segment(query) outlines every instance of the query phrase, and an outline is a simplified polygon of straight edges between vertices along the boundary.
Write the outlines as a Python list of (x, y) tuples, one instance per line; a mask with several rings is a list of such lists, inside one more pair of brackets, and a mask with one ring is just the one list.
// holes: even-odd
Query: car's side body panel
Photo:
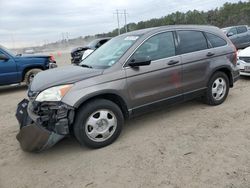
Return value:
[[(110, 94), (114, 94), (121, 97), (125, 101), (127, 108), (131, 115), (145, 109), (151, 109), (152, 106), (162, 105), (163, 103), (170, 104), (193, 98), (201, 94), (203, 94), (206, 89), (209, 79), (216, 70), (225, 69), (231, 72), (232, 82), (238, 77), (236, 65), (232, 65), (234, 50), (229, 40), (216, 28), (209, 28), (208, 30), (203, 28), (196, 29), (188, 27), (180, 28), (183, 29), (193, 29), (198, 31), (214, 33), (228, 42), (226, 46), (215, 48), (210, 48), (205, 50), (178, 55), (171, 57), (152, 61), (150, 65), (132, 68), (127, 65), (127, 63), (138, 47), (142, 45), (147, 39), (159, 33), (170, 31), (174, 32), (180, 29), (176, 28), (170, 30), (161, 28), (156, 31), (152, 31), (148, 32), (137, 41), (121, 58), (118, 63), (110, 68), (105, 70), (102, 75), (87, 79), (76, 83), (69, 93), (63, 98), (63, 102), (77, 108), (85, 101), (93, 97), (101, 95), (106, 93)], [(167, 64), (172, 60), (180, 62), (172, 66)], [(210, 52), (214, 54), (212, 57), (206, 55)]]

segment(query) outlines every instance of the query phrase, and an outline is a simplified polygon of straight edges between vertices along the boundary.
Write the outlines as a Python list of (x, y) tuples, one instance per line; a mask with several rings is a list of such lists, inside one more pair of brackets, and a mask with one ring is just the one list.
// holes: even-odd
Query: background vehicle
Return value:
[(237, 64), (240, 70), (240, 75), (249, 76), (250, 76), (250, 47), (248, 47), (244, 49), (239, 51), (238, 54), (238, 59)]
[(71, 60), (72, 64), (76, 64), (78, 65), (82, 60), (83, 59), (84, 59), (89, 55), (95, 50), (111, 39), (112, 38), (108, 37), (106, 38), (102, 38), (96, 39), (91, 42), (86, 46), (84, 47), (80, 47), (76, 48), (71, 51), (71, 55), (72, 59)]
[(53, 57), (44, 55), (25, 55), (19, 54), (17, 55), (12, 52), (4, 47), (0, 45), (0, 85), (12, 84), (19, 83), (24, 81), (28, 86), (32, 80), (37, 73), (43, 70), (56, 67), (56, 65)]
[(248, 27), (249, 26), (241, 25), (239, 26), (235, 26), (224, 28), (222, 28), (223, 32), (228, 36), (238, 50), (239, 49), (244, 48), (250, 46), (250, 31)]
[[(119, 136), (125, 119), (162, 106), (181, 102), (201, 96), (208, 105), (218, 105), (223, 103), (227, 97), (230, 88), (239, 77), (239, 71), (236, 64), (237, 60), (236, 50), (232, 43), (218, 28), (209, 26), (167, 26), (135, 31), (121, 35), (112, 39), (101, 48), (96, 51), (77, 66), (73, 66), (42, 72), (36, 76), (29, 89), (28, 95), (30, 101), (23, 101), (18, 105), (18, 109), (27, 106), (28, 115), (33, 120), (33, 124), (25, 120), (24, 113), (17, 113), (21, 128), (18, 138), (21, 145), (25, 144), (24, 148), (30, 151), (34, 149), (34, 140), (30, 137), (28, 129), (37, 129), (37, 135), (42, 134), (47, 139), (37, 142), (40, 144), (35, 149), (40, 151), (47, 147), (49, 141), (51, 146), (72, 130), (79, 143), (95, 148), (103, 147), (109, 145)], [(32, 144), (27, 146), (27, 137)]]

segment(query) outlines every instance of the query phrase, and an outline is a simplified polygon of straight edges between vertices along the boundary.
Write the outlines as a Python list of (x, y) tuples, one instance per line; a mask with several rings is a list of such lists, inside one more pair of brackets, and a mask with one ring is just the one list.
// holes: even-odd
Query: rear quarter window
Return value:
[(203, 33), (199, 31), (191, 31), (185, 30), (187, 31), (177, 31), (177, 32), (179, 39), (179, 44), (177, 50), (179, 55), (180, 54), (181, 54), (193, 52), (207, 49), (208, 48), (207, 41)]
[(215, 47), (219, 47), (227, 45), (227, 42), (225, 40), (218, 36), (210, 33), (206, 33), (206, 34), (208, 41), (209, 46), (215, 48)]

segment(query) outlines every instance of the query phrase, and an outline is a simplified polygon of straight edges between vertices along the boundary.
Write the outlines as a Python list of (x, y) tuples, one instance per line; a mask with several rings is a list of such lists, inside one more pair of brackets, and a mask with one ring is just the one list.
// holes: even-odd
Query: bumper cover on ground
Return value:
[(17, 109), (16, 113), (16, 117), (18, 121), (20, 126), (20, 130), (16, 137), (19, 142), (21, 147), (24, 151), (35, 152), (39, 152), (49, 148), (56, 144), (59, 141), (65, 137), (65, 135), (56, 133), (57, 132), (47, 130), (46, 128), (42, 126), (35, 123), (30, 117), (27, 110), (29, 101), (25, 99), (19, 103)]

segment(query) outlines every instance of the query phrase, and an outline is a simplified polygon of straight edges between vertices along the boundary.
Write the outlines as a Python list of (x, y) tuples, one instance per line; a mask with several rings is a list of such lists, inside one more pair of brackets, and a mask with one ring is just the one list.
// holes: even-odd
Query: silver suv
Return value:
[(146, 29), (132, 32), (118, 36), (112, 39), (97, 50), (77, 66), (69, 66), (42, 72), (35, 77), (28, 91), (29, 100), (25, 99), (18, 105), (16, 116), (20, 124), (20, 131), (17, 136), (23, 150), (30, 151), (41, 151), (50, 147), (67, 135), (74, 135), (80, 144), (95, 148), (104, 147), (115, 141), (121, 132), (125, 120), (141, 113), (172, 104), (200, 97), (209, 105), (218, 105), (224, 102), (228, 94), (230, 88), (239, 77), (239, 71), (236, 65), (237, 57), (235, 48), (231, 42), (220, 29), (210, 26), (186, 26), (168, 26)]

